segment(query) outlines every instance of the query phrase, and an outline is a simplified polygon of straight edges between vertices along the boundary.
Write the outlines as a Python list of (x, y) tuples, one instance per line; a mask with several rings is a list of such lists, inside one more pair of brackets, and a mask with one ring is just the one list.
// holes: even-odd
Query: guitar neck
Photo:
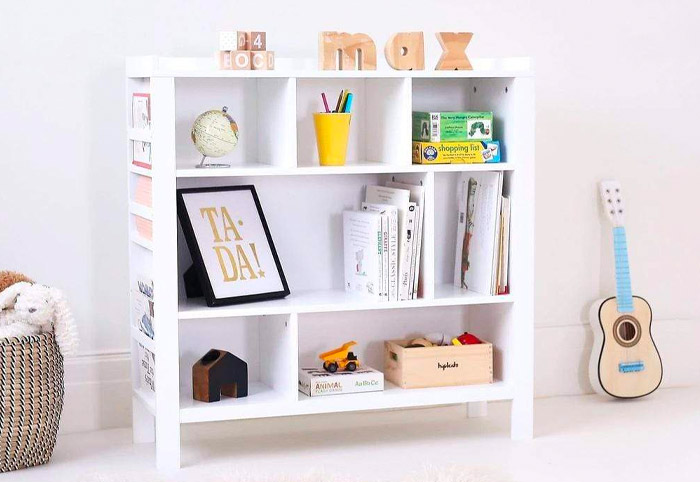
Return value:
[(623, 313), (629, 313), (634, 311), (628, 256), (625, 227), (618, 226), (613, 228), (614, 249), (617, 298), (617, 304), (618, 312)]

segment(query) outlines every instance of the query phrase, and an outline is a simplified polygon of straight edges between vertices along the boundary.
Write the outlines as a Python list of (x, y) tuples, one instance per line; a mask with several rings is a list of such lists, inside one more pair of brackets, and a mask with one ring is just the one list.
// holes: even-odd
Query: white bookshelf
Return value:
[[(155, 289), (155, 340), (143, 336), (131, 319), (134, 442), (156, 442), (157, 466), (163, 470), (180, 467), (180, 424), (202, 422), (465, 403), (482, 412), (487, 401), (512, 400), (512, 438), (532, 438), (533, 358), (534, 82), (528, 59), (479, 60), (474, 71), (306, 71), (281, 68), (274, 71), (218, 71), (209, 59), (141, 57), (127, 59), (127, 160), (130, 192), (139, 175), (152, 176), (152, 209), (137, 205), (129, 191), (129, 214), (153, 220), (153, 241), (138, 236), (130, 220), (130, 290), (138, 274), (151, 275)], [(255, 184), (292, 294), (285, 299), (214, 308), (207, 308), (202, 299), (185, 299), (182, 276), (191, 261), (176, 215), (176, 188)], [(403, 390), (388, 383), (384, 392), (309, 399), (297, 391), (297, 367), (317, 364), (317, 354), (351, 339), (359, 342), (357, 354), (364, 363), (383, 370), (383, 341), (438, 331), (452, 334), (470, 330), (494, 344), (494, 383), (489, 385)], [(426, 210), (420, 274), (423, 291), (419, 299), (399, 302), (376, 302), (343, 292), (342, 210), (360, 206), (365, 186), (393, 179), (422, 183), (426, 190)], [(504, 171), (505, 185), (513, 201), (511, 236), (511, 295), (489, 296), (453, 288), (452, 284), (456, 232), (456, 188), (461, 171)], [(411, 165), (411, 112), (415, 110), (494, 110), (496, 138), (501, 141), (505, 163), (489, 165)], [(247, 361), (249, 368), (249, 397), (206, 404), (192, 400), (191, 367), (210, 348), (226, 349)], [(332, 97), (344, 87), (356, 93), (347, 162), (343, 167), (319, 167), (311, 116), (320, 106), (320, 91)], [(226, 159), (231, 169), (195, 170), (199, 158), (188, 133), (197, 114), (226, 105), (242, 132), (239, 145)], [(142, 390), (138, 382), (138, 343), (155, 352), (156, 394)], [(131, 97), (134, 92), (151, 93), (151, 130), (131, 130)], [(131, 165), (132, 140), (152, 141), (152, 171)]]

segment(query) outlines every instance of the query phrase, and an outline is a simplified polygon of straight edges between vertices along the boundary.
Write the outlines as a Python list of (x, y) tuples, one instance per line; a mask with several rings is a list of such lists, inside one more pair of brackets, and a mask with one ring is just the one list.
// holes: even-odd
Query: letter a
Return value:
[(424, 41), (423, 32), (399, 32), (390, 37), (385, 46), (385, 57), (389, 65), (396, 70), (422, 70), (425, 68), (424, 61)]

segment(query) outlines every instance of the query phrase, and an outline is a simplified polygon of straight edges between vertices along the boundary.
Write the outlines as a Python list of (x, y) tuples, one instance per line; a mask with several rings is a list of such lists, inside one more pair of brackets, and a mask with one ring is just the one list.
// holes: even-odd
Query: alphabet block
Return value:
[(275, 58), (274, 51), (266, 51), (267, 57), (267, 69), (270, 70), (274, 70), (275, 66)]
[(395, 70), (422, 70), (425, 68), (424, 53), (424, 41), (423, 32), (400, 32), (391, 36), (385, 46), (385, 56), (388, 64)]
[(268, 70), (268, 58), (267, 51), (252, 51), (251, 54), (251, 70)]
[(237, 44), (235, 48), (229, 50), (240, 50), (238, 51), (250, 50), (250, 33), (242, 31), (238, 31), (236, 34)]
[(338, 70), (337, 66), (338, 54), (340, 57), (340, 70), (355, 70), (356, 66), (358, 70), (376, 70), (376, 47), (374, 41), (366, 34), (361, 33), (351, 34), (343, 32), (319, 32), (319, 48), (318, 57), (320, 70)]
[(212, 349), (192, 366), (193, 399), (209, 403), (219, 401), (222, 394), (234, 398), (246, 397), (248, 393), (248, 371), (246, 362), (228, 352), (222, 350)]
[(219, 32), (219, 51), (226, 51), (239, 50), (237, 43), (236, 32), (230, 31)]
[(236, 70), (251, 70), (251, 51), (230, 51), (231, 57), (231, 69)]
[(437, 32), (436, 36), (443, 50), (443, 52), (436, 66), (435, 70), (473, 70), (472, 66), (465, 52), (465, 51), (473, 36), (473, 33), (461, 32)]
[(249, 32), (250, 43), (249, 50), (254, 51), (266, 51), (266, 32)]
[(231, 51), (219, 51), (217, 55), (218, 66), (220, 70), (228, 70), (232, 69), (231, 55)]

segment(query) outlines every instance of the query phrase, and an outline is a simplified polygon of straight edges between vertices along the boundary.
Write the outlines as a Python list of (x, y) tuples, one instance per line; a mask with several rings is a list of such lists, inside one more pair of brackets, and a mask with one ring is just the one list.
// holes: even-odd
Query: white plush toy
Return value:
[(21, 275), (9, 272), (0, 272), (0, 280), (7, 279), (8, 275), (13, 275), (15, 280), (24, 279), (13, 283), (3, 289), (0, 282), (0, 338), (24, 336), (47, 332), (53, 332), (63, 357), (75, 354), (78, 346), (78, 335), (74, 319), (66, 300), (60, 290), (31, 282)]

